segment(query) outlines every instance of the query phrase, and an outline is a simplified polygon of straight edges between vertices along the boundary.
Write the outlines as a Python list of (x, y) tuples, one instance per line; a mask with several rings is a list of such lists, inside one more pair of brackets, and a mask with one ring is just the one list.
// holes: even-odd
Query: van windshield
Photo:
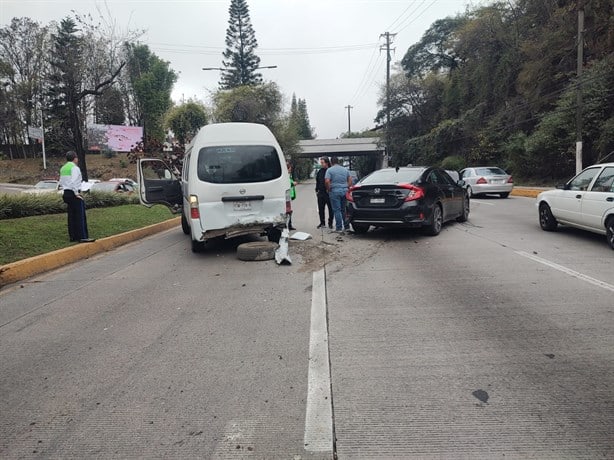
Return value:
[(220, 184), (265, 182), (279, 178), (282, 174), (281, 163), (276, 149), (271, 146), (253, 146), (242, 145), (236, 146), (205, 147), (199, 150), (197, 173), (198, 177), (201, 181)]

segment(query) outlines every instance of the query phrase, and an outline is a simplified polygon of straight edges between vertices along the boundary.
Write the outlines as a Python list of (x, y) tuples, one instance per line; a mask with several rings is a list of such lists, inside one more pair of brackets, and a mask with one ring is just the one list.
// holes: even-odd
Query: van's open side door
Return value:
[(174, 214), (181, 209), (182, 203), (182, 194), (181, 183), (169, 167), (163, 160), (147, 158), (145, 159), (139, 159), (137, 165), (137, 178), (139, 186), (139, 197), (141, 204), (150, 207), (156, 204), (162, 204), (168, 206)]

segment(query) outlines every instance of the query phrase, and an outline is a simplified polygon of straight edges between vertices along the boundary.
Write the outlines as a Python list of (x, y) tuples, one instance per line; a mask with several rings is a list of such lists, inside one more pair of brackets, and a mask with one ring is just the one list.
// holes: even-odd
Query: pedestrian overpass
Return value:
[(373, 156), (377, 158), (377, 169), (385, 166), (385, 146), (379, 137), (370, 137), (368, 138), (353, 138), (331, 139), (325, 139), (303, 140), (299, 141), (299, 146), (301, 150), (300, 157), (305, 158), (318, 158), (324, 156), (350, 157), (363, 156)]

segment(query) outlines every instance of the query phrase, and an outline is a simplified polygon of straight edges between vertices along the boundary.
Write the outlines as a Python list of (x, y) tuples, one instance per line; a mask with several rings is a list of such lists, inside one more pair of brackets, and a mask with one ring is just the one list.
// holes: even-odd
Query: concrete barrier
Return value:
[(176, 227), (180, 224), (180, 216), (169, 220), (109, 237), (99, 239), (91, 243), (84, 243), (75, 245), (1, 266), (0, 267), (0, 288), (12, 283), (20, 281), (41, 273), (61, 267), (103, 252), (109, 251), (127, 243)]
[(533, 189), (533, 188), (516, 187), (512, 190), (511, 195), (513, 196), (517, 196), (535, 198), (542, 192), (549, 189), (543, 188), (541, 189), (537, 188)]

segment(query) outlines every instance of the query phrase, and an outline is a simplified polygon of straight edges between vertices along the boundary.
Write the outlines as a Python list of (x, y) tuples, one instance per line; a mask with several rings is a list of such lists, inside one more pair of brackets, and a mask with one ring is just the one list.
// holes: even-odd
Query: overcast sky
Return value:
[[(385, 81), (385, 53), (378, 50), (385, 42), (379, 35), (388, 31), (395, 34), (393, 62), (401, 60), (408, 47), (415, 43), (435, 20), (463, 12), (469, 4), (476, 4), (475, 0), (248, 0), (251, 18), (259, 46), (257, 50), (262, 66), (277, 65), (278, 69), (265, 69), (261, 71), (265, 80), (274, 80), (287, 98), (286, 110), (293, 93), (306, 100), (311, 123), (318, 138), (335, 138), (347, 130), (347, 105), (351, 105), (351, 129), (357, 131), (374, 126), (379, 88)], [(141, 39), (158, 55), (171, 63), (171, 67), (181, 74), (173, 92), (173, 100), (195, 98), (210, 104), (209, 94), (218, 88), (219, 71), (202, 71), (202, 67), (221, 67), (230, 0), (111, 0), (103, 1), (81, 0), (0, 0), (0, 25), (6, 26), (13, 17), (27, 16), (44, 24), (70, 15), (72, 10), (97, 16), (97, 9), (108, 10), (121, 28), (146, 31)]]

